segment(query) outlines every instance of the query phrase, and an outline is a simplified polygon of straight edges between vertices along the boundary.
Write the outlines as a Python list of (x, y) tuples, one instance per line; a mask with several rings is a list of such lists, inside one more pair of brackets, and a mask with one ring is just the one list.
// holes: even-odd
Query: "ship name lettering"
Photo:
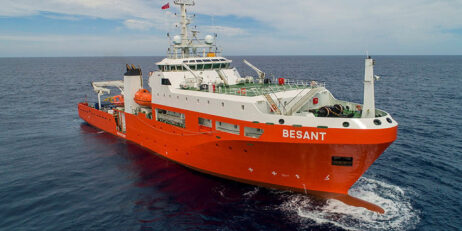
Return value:
[(283, 134), (282, 134), (284, 138), (298, 139), (315, 140), (319, 140), (323, 141), (325, 138), (326, 132), (303, 131), (297, 130), (291, 130), (283, 129)]

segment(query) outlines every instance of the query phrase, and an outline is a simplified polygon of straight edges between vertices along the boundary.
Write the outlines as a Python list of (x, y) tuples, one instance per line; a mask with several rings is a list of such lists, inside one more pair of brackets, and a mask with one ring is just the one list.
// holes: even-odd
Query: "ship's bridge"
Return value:
[(156, 63), (160, 71), (165, 72), (184, 71), (188, 71), (183, 64), (187, 65), (190, 69), (196, 71), (200, 71), (216, 69), (228, 69), (232, 61), (223, 57), (197, 57), (193, 58), (176, 59), (166, 58), (160, 62)]

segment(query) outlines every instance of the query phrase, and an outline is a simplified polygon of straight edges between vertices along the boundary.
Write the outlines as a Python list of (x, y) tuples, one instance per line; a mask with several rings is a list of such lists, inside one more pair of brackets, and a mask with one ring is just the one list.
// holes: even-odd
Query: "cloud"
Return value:
[(247, 33), (244, 29), (234, 27), (222, 26), (203, 26), (199, 28), (202, 30), (200, 31), (211, 33), (216, 33), (221, 36), (232, 37), (240, 35), (248, 34)]
[(0, 49), (2, 52), (2, 56), (11, 57), (33, 56), (37, 57), (52, 56), (92, 56), (96, 55), (111, 56), (131, 56), (153, 54), (161, 54), (166, 52), (168, 44), (165, 38), (156, 36), (136, 35), (131, 35), (114, 37), (108, 36), (76, 35), (64, 35), (49, 34), (45, 35), (37, 35), (33, 36), (27, 35), (0, 35)]
[(155, 26), (154, 25), (154, 24), (150, 22), (145, 20), (128, 19), (124, 21), (124, 25), (128, 28), (130, 29), (143, 30), (147, 30)]
[[(224, 47), (248, 47), (247, 52), (260, 53), (275, 53), (292, 51), (298, 54), (359, 54), (367, 50), (376, 53), (386, 54), (421, 53), (433, 54), (442, 53), (462, 53), (462, 1), (420, 0), (355, 0), (351, 1), (337, 0), (294, 0), (289, 2), (273, 0), (196, 0), (196, 6), (188, 11), (201, 15), (212, 15), (226, 21), (226, 25), (208, 26), (197, 25), (200, 31), (210, 33), (217, 32)], [(176, 18), (172, 12), (176, 12), (176, 6), (171, 4), (172, 9), (161, 11), (160, 7), (167, 1), (137, 0), (49, 0), (36, 1), (24, 0), (4, 0), (0, 9), (0, 17), (17, 17), (35, 15), (49, 12), (71, 18), (89, 17), (120, 21), (124, 27), (134, 30), (148, 31), (152, 29), (163, 31), (173, 31)], [(242, 29), (233, 25), (232, 19), (248, 19), (265, 28), (252, 28), (253, 24), (244, 24)], [(267, 44), (264, 48), (260, 44)]]

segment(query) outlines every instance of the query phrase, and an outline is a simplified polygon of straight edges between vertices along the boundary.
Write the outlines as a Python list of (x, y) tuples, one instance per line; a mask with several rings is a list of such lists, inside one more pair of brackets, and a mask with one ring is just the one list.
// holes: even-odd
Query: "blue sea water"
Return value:
[[(251, 186), (201, 174), (158, 157), (150, 151), (89, 126), (78, 117), (76, 102), (96, 99), (90, 85), (91, 81), (121, 79), (125, 63), (140, 65), (145, 73), (155, 69), (155, 63), (162, 57), (45, 58), (0, 58), (0, 65), (0, 213), (0, 230), (462, 230), (462, 56), (377, 56), (376, 74), (382, 77), (376, 84), (376, 106), (392, 114), (399, 124), (398, 138), (351, 189), (350, 194), (380, 205), (386, 210), (386, 214), (376, 214), (361, 208), (350, 207), (334, 200), (319, 201), (305, 195)], [(363, 56), (260, 56), (245, 58), (272, 76), (323, 81), (337, 98), (362, 103)], [(241, 63), (242, 57), (231, 57), (243, 76), (254, 75), (253, 71)]]

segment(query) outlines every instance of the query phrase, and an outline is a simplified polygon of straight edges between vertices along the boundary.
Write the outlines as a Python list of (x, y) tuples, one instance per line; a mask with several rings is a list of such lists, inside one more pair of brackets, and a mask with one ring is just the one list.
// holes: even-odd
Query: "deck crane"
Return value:
[(91, 83), (94, 89), (94, 90), (98, 95), (98, 105), (100, 109), (101, 107), (101, 96), (104, 94), (110, 94), (111, 92), (111, 90), (106, 87), (117, 87), (121, 92), (123, 96), (124, 94), (124, 90), (123, 92), (124, 86), (124, 82), (119, 80), (115, 81), (109, 81), (93, 82)]
[(266, 74), (259, 69), (246, 60), (244, 58), (243, 62), (255, 71), (257, 72), (259, 79), (259, 83), (262, 84), (264, 83), (265, 75)]

